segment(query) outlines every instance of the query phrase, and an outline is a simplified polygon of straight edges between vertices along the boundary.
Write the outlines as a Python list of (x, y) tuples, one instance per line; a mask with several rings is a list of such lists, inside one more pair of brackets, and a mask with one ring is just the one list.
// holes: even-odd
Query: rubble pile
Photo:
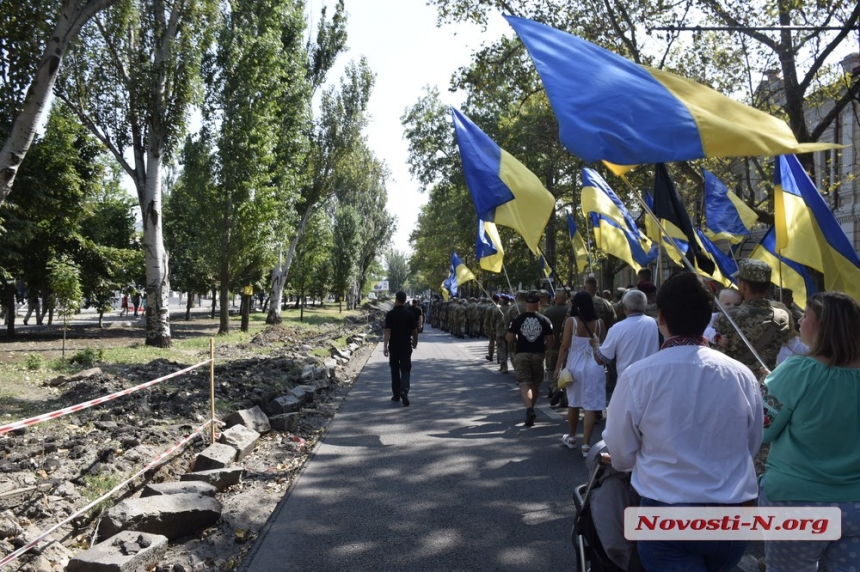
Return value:
[[(376, 341), (378, 311), (366, 311), (368, 319), (320, 330), (280, 326), (268, 327), (246, 344), (216, 351), (215, 394), (217, 417), (223, 421), (219, 442), (210, 444), (208, 429), (158, 468), (146, 474), (111, 499), (73, 520), (13, 563), (13, 569), (30, 571), (77, 570), (155, 570), (165, 572), (234, 569), (306, 460), (309, 452), (338, 408)], [(209, 369), (208, 365), (155, 386), (60, 419), (0, 436), (0, 556), (10, 553), (124, 481), (209, 419)], [(120, 367), (118, 373), (106, 373), (96, 368), (82, 375), (48, 381), (62, 392), (43, 407), (45, 412), (90, 400), (172, 373), (208, 358), (208, 350), (181, 364), (161, 359), (142, 365)], [(337, 347), (331, 343), (346, 336), (347, 344)]]

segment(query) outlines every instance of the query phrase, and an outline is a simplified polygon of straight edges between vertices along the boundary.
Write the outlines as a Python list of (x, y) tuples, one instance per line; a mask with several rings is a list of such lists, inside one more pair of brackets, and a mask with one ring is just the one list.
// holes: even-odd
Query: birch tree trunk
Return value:
[(147, 163), (147, 172), (141, 200), (144, 235), (144, 246), (146, 277), (145, 291), (147, 306), (145, 315), (146, 323), (146, 345), (165, 348), (171, 346), (171, 333), (169, 319), (169, 294), (168, 255), (163, 243), (163, 227), (161, 181), (161, 157), (150, 150)]
[(298, 242), (310, 218), (313, 209), (308, 208), (303, 215), (295, 234), (290, 244), (287, 254), (286, 259), (283, 264), (279, 264), (272, 272), (272, 289), (269, 302), (269, 308), (266, 320), (266, 323), (272, 325), (282, 323), (281, 312), (281, 303), (284, 289), (291, 265), (294, 258)]
[(58, 75), (62, 59), (69, 45), (77, 36), (82, 26), (96, 14), (114, 4), (117, 0), (65, 0), (53, 31), (46, 44), (34, 78), (29, 87), (21, 108), (14, 118), (11, 131), (0, 152), (0, 205), (4, 202), (11, 189), (20, 166), (33, 141), (38, 124), (47, 111), (51, 93)]

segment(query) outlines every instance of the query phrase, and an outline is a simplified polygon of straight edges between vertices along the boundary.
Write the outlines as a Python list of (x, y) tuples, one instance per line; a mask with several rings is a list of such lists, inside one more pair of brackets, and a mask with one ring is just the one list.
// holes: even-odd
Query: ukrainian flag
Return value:
[(597, 214), (592, 218), (597, 247), (624, 261), (637, 270), (651, 262), (654, 257), (648, 253), (651, 249), (650, 241), (639, 230), (632, 216), (618, 197), (601, 176), (594, 170), (584, 167), (582, 171), (583, 186), (581, 194), (583, 212)]
[(479, 219), (476, 243), (476, 258), (481, 268), (488, 271), (496, 273), (500, 273), (503, 268), (503, 262), (504, 252), (498, 230), (494, 223), (485, 221)]
[(456, 109), (452, 108), (452, 115), (465, 178), (479, 218), (485, 221), (512, 228), (521, 235), (532, 252), (539, 256), (539, 243), (547, 223), (555, 207), (555, 198), (544, 187), (538, 178), (521, 163), (494, 142), (470, 120)]
[(709, 257), (714, 261), (716, 268), (714, 272), (708, 276), (728, 287), (736, 283), (734, 275), (738, 270), (737, 264), (732, 257), (722, 252), (700, 229), (696, 229), (696, 233), (700, 244)]
[(734, 193), (730, 192), (727, 186), (711, 172), (703, 169), (705, 183), (704, 208), (706, 223), (710, 233), (710, 237), (713, 241), (724, 239), (736, 244), (740, 242), (749, 235), (753, 225), (758, 219), (758, 215)]
[(507, 20), (528, 50), (540, 75), (560, 127), (560, 140), (570, 152), (588, 162), (603, 160), (620, 165), (682, 161), (706, 157), (761, 156), (806, 152), (841, 147), (835, 144), (815, 143), (800, 144), (786, 123), (768, 114), (735, 101), (708, 87), (670, 73), (640, 65), (570, 34), (530, 20), (506, 15)]
[[(667, 220), (661, 220), (660, 223), (667, 232), (668, 236), (663, 235), (654, 219), (650, 215), (645, 217), (645, 221), (646, 235), (652, 240), (655, 245), (662, 245), (665, 249), (668, 256), (676, 265), (683, 266), (682, 257), (685, 256), (689, 249), (689, 245), (686, 236), (681, 229), (671, 222)], [(652, 195), (646, 191), (645, 196), (646, 203), (649, 209), (654, 213), (654, 203)]]
[(809, 297), (816, 293), (817, 289), (813, 280), (805, 266), (778, 254), (776, 248), (776, 240), (775, 227), (771, 227), (748, 258), (760, 260), (772, 267), (771, 282), (778, 286), (791, 289), (798, 303), (803, 305)]
[(475, 276), (462, 262), (456, 253), (452, 253), (449, 277), (441, 284), (443, 298), (447, 300), (451, 297), (457, 297), (460, 285), (470, 280), (476, 280)]
[(860, 301), (860, 258), (824, 200), (796, 157), (792, 155), (783, 155), (775, 160), (774, 216), (775, 226), (775, 250), (782, 256), (820, 271), (824, 274), (825, 289), (841, 291)]
[(583, 272), (590, 263), (590, 255), (582, 236), (578, 231), (577, 225), (572, 215), (568, 213), (567, 220), (569, 235), (573, 249), (578, 272)]

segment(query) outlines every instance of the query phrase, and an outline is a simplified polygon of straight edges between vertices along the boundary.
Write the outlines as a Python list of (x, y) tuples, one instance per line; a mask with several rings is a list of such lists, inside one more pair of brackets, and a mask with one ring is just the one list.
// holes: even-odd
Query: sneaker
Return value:
[(399, 402), (400, 400), (400, 396), (396, 395), (394, 395), (391, 397), (391, 401), (395, 402)]
[(408, 398), (407, 392), (402, 392), (401, 395), (400, 400), (401, 400), (404, 407), (408, 407), (410, 404), (410, 402)]
[(493, 358), (489, 355), (485, 355), (485, 359), (488, 361), (493, 361)]
[(536, 414), (533, 408), (527, 408), (526, 414), (525, 427), (529, 427), (533, 426), (536, 418)]
[(561, 389), (557, 389), (551, 394), (550, 399), (550, 405), (553, 407), (557, 406), (562, 398), (563, 392)]
[(576, 440), (572, 436), (568, 434), (564, 434), (562, 437), (562, 441), (565, 446), (570, 449), (576, 449)]
[(582, 455), (583, 459), (587, 457), (591, 449), (590, 445), (586, 444), (583, 444), (581, 448)]

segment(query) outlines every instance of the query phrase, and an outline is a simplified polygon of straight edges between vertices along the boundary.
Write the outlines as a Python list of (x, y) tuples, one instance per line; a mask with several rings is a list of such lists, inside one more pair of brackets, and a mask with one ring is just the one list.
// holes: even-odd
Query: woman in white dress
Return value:
[(566, 388), (568, 400), (568, 433), (562, 436), (563, 443), (573, 450), (576, 446), (575, 436), (581, 407), (584, 411), (583, 443), (581, 449), (583, 457), (587, 456), (595, 423), (596, 412), (604, 410), (606, 403), (605, 374), (603, 366), (596, 363), (593, 357), (589, 339), (593, 336), (603, 342), (606, 334), (605, 324), (597, 316), (591, 295), (586, 292), (579, 292), (574, 296), (571, 306), (571, 316), (565, 322), (563, 338), (559, 352), (559, 357), (554, 375), (557, 380), (561, 367), (568, 369), (573, 376), (574, 382)]

